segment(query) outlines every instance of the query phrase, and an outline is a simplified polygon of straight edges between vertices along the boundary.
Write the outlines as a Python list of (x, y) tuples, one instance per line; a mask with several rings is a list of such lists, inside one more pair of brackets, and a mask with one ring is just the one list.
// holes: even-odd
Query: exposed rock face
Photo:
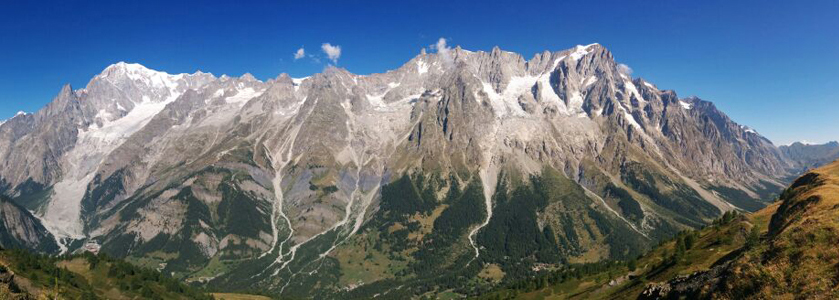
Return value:
[(47, 253), (57, 253), (58, 247), (53, 237), (44, 227), (39, 220), (34, 217), (29, 211), (9, 201), (4, 198), (0, 198), (0, 247), (5, 248), (17, 248), (32, 249)]
[[(521, 55), (494, 48), (491, 52), (473, 52), (457, 48), (418, 56), (396, 70), (362, 77), (334, 67), (308, 78), (294, 79), (284, 75), (264, 83), (248, 75), (237, 78), (200, 73), (172, 75), (125, 63), (111, 65), (80, 91), (65, 87), (51, 104), (32, 115), (17, 116), (0, 126), (0, 189), (35, 212), (65, 248), (73, 240), (96, 241), (111, 255), (140, 257), (164, 266), (164, 270), (185, 278), (216, 278), (220, 284), (232, 284), (236, 278), (251, 278), (247, 284), (294, 296), (317, 282), (319, 289), (334, 292), (352, 284), (346, 277), (310, 277), (323, 268), (350, 269), (344, 255), (393, 233), (406, 232), (413, 244), (388, 244), (394, 264), (407, 258), (417, 264), (431, 256), (449, 256), (458, 264), (473, 266), (510, 255), (483, 244), (513, 233), (513, 227), (492, 221), (494, 215), (506, 220), (525, 220), (546, 238), (543, 245), (516, 252), (538, 264), (626, 257), (687, 226), (699, 226), (728, 209), (760, 207), (793, 166), (770, 141), (729, 119), (709, 102), (694, 98), (683, 99), (642, 79), (623, 74), (608, 49), (594, 44), (557, 52), (543, 52), (526, 61)], [(514, 204), (530, 192), (544, 200), (528, 207)], [(391, 193), (399, 178), (405, 178), (403, 193)], [(428, 248), (452, 250), (423, 256)], [(404, 206), (399, 202), (411, 198), (419, 202)], [(365, 278), (367, 284), (387, 278)], [(564, 187), (558, 192), (544, 182)], [(228, 271), (217, 268), (223, 260)]]
[(710, 270), (695, 272), (687, 276), (680, 276), (667, 282), (651, 284), (647, 286), (636, 299), (680, 299), (687, 298), (696, 299), (711, 291), (702, 289), (708, 286), (712, 286), (718, 284), (723, 273), (731, 262), (726, 262), (722, 264), (713, 266)]
[(15, 282), (15, 275), (7, 270), (0, 270), (0, 296), (4, 299), (25, 300), (36, 299), (27, 293), (20, 291)]

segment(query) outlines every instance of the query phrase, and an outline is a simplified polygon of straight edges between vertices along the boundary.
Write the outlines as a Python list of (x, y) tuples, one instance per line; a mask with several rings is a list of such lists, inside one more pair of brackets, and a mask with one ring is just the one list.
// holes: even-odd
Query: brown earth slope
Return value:
[(772, 298), (839, 298), (839, 226), (839, 160), (826, 166), (814, 170), (798, 179), (781, 196), (782, 204), (771, 220), (769, 233), (766, 241), (751, 249), (733, 263), (715, 298), (732, 298), (749, 297)]
[(743, 248), (738, 255), (729, 262), (723, 262), (724, 267), (700, 273), (690, 277), (671, 280), (667, 285), (650, 286), (640, 298), (674, 299), (683, 297), (707, 299), (834, 299), (839, 298), (839, 215), (839, 160), (800, 176), (780, 197), (781, 204), (772, 216), (767, 232), (758, 243)]

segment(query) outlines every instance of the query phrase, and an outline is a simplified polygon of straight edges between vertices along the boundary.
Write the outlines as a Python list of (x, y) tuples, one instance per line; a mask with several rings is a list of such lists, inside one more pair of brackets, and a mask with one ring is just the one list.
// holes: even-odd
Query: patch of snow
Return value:
[(292, 78), (292, 82), (294, 87), (295, 92), (297, 91), (302, 83), (309, 78), (310, 78), (308, 75), (307, 77), (299, 78)]
[(645, 85), (650, 88), (654, 89), (658, 89), (655, 86), (648, 82), (644, 81), (644, 85)]
[(422, 95), (420, 94), (411, 95), (400, 100), (389, 103), (384, 103), (383, 98), (386, 93), (378, 95), (366, 95), (368, 101), (373, 107), (374, 111), (396, 111), (401, 105), (410, 104), (412, 100), (418, 99)]
[(598, 81), (597, 77), (593, 75), (586, 79), (586, 80), (584, 84), (585, 87), (587, 87), (593, 84)]
[(632, 114), (627, 110), (621, 106), (619, 108), (621, 109), (625, 117), (630, 124), (632, 126), (642, 131), (643, 129)]
[(541, 98), (540, 100), (546, 102), (552, 102), (557, 105), (562, 111), (566, 111), (565, 104), (550, 84), (550, 76), (543, 76), (538, 79), (542, 89), (540, 94)]
[(418, 72), (420, 75), (428, 72), (429, 67), (428, 66), (424, 61), (418, 60), (417, 63), (417, 68)]
[(584, 100), (582, 96), (579, 91), (573, 91), (569, 100), (568, 107), (570, 113), (579, 113), (583, 111), (583, 108)]
[(384, 107), (386, 106), (383, 100), (383, 98), (385, 94), (380, 94), (382, 95), (367, 95), (367, 98), (370, 104), (375, 108), (379, 108)]
[[(219, 106), (208, 106), (208, 116), (200, 122), (200, 126), (219, 126), (227, 123), (232, 120), (245, 104), (250, 100), (261, 95), (264, 91), (264, 89), (257, 90), (251, 87), (243, 88), (240, 86), (235, 95), (231, 96), (225, 98), (225, 105)], [(190, 122), (186, 122), (187, 125)]]
[(538, 79), (538, 77), (532, 76), (525, 76), (521, 77), (512, 77), (504, 90), (501, 94), (497, 93), (493, 87), (487, 82), (482, 81), (483, 90), (488, 96), (490, 100), (490, 103), (497, 117), (501, 117), (510, 114), (517, 116), (524, 116), (526, 114), (517, 101), (518, 97), (532, 88)]
[(180, 95), (176, 94), (171, 96), (167, 100), (160, 102), (150, 102), (146, 96), (143, 97), (144, 101), (136, 105), (128, 114), (121, 118), (114, 121), (105, 123), (101, 128), (97, 128), (95, 125), (88, 130), (79, 135), (82, 138), (91, 137), (91, 142), (98, 142), (110, 143), (123, 140), (146, 125), (151, 119), (155, 115), (165, 108), (165, 106), (173, 101)]
[(213, 95), (213, 97), (220, 97), (224, 95), (224, 90), (225, 89), (221, 88), (217, 90), (216, 90)]
[(564, 55), (554, 60), (553, 64), (550, 70), (548, 71), (550, 72), (555, 71), (557, 67), (560, 62), (568, 56)]
[(531, 89), (537, 84), (541, 85), (540, 101), (554, 103), (561, 112), (567, 115), (571, 115), (583, 112), (583, 98), (579, 91), (574, 91), (571, 96), (570, 102), (566, 104), (554, 90), (550, 83), (550, 74), (556, 67), (566, 56), (562, 56), (555, 60), (552, 69), (545, 73), (534, 76), (520, 76), (512, 77), (505, 88), (501, 93), (496, 92), (492, 85), (487, 82), (482, 81), (482, 89), (488, 96), (490, 105), (498, 118), (509, 115), (520, 117), (526, 116), (527, 114), (518, 103), (519, 97), (526, 93), (530, 93)]
[(593, 43), (585, 46), (579, 45), (576, 46), (574, 52), (570, 53), (570, 57), (576, 61), (577, 61), (584, 56), (590, 53), (589, 48), (595, 45), (597, 45), (597, 43)]
[(307, 77), (297, 78), (292, 78), (292, 80), (293, 84), (298, 86), (302, 84), (302, 82), (311, 77), (307, 76)]
[(397, 87), (401, 85), (401, 83), (396, 82), (392, 82), (388, 84), (389, 88), (391, 88), (392, 89)]
[(744, 132), (749, 133), (757, 134), (757, 132), (753, 129), (747, 126), (743, 125), (739, 125), (740, 128), (744, 130)]
[(634, 95), (638, 101), (642, 103), (646, 103), (647, 102), (641, 95), (634, 84), (630, 81), (629, 82), (628, 80), (624, 82), (626, 90), (631, 94), (629, 95)]
[(253, 98), (261, 94), (263, 91), (257, 91), (250, 87), (238, 91), (234, 96), (228, 97), (224, 99), (228, 103), (235, 103), (240, 105), (244, 105), (244, 103)]
[(542, 74), (538, 77), (538, 82), (541, 86), (540, 100), (546, 102), (553, 102), (557, 107), (560, 111), (567, 114), (568, 110), (565, 103), (552, 87), (550, 83), (550, 75), (557, 67), (560, 62), (568, 56), (563, 55), (554, 60), (552, 67), (546, 73)]
[(686, 101), (679, 100), (679, 105), (680, 103), (681, 107), (687, 110), (688, 110), (692, 109), (693, 105), (693, 104), (685, 102)]

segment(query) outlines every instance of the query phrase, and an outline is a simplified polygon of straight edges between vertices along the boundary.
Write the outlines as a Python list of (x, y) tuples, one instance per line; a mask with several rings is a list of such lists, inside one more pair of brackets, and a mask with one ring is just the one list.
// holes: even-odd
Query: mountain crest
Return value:
[[(47, 108), (52, 116), (0, 131), (0, 192), (28, 205), (67, 252), (84, 242), (99, 243), (103, 252), (152, 262), (168, 273), (193, 280), (207, 276), (225, 284), (241, 280), (292, 297), (316, 290), (345, 291), (359, 279), (302, 282), (298, 273), (318, 276), (367, 264), (363, 257), (340, 260), (366, 249), (375, 252), (379, 263), (433, 278), (415, 270), (444, 268), (443, 261), (482, 268), (480, 262), (497, 265), (510, 275), (533, 270), (531, 263), (552, 264), (579, 259), (624, 259), (683, 228), (702, 226), (725, 210), (758, 208), (788, 172), (786, 157), (756, 133), (749, 133), (709, 104), (696, 99), (679, 100), (674, 91), (664, 91), (620, 68), (610, 51), (597, 43), (559, 51), (537, 53), (531, 60), (496, 47), (488, 52), (443, 47), (416, 57), (395, 70), (360, 76), (333, 66), (306, 78), (290, 78), (286, 73), (263, 83), (247, 73), (239, 78), (201, 73), (173, 75), (122, 62), (109, 66), (79, 94), (67, 86)], [(504, 242), (524, 247), (496, 247), (495, 240), (523, 232), (538, 234)], [(230, 272), (222, 274), (212, 265), (222, 260)], [(256, 261), (260, 270), (246, 269)], [(445, 257), (437, 263), (426, 258)]]

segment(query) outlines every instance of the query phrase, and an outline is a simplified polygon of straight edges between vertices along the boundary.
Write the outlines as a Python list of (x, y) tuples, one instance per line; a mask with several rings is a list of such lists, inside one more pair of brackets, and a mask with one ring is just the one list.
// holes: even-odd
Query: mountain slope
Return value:
[(807, 144), (796, 142), (788, 146), (784, 145), (780, 146), (779, 149), (802, 170), (806, 170), (824, 165), (837, 159), (839, 159), (839, 142), (835, 141), (819, 145)]
[(772, 216), (777, 210), (781, 203), (777, 202), (757, 212), (748, 214), (727, 213), (707, 227), (700, 230), (682, 232), (672, 239), (664, 241), (659, 245), (635, 259), (627, 261), (607, 261), (590, 264), (578, 264), (552, 270), (546, 270), (535, 276), (522, 280), (503, 283), (495, 290), (482, 294), (479, 299), (656, 299), (679, 299), (679, 297), (696, 298), (699, 291), (697, 281), (706, 280), (717, 280), (719, 275), (732, 259), (741, 254), (743, 246), (755, 244), (761, 235), (767, 233)]
[(781, 196), (779, 201), (757, 212), (748, 215), (726, 214), (708, 227), (699, 230), (680, 233), (674, 240), (664, 242), (635, 260), (607, 262), (587, 265), (574, 265), (546, 272), (525, 280), (509, 282), (497, 290), (481, 295), (480, 299), (506, 298), (529, 299), (719, 299), (770, 298), (830, 298), (836, 295), (836, 258), (835, 241), (836, 197), (839, 193), (839, 160), (800, 176)]
[(811, 298), (835, 297), (837, 293), (835, 280), (836, 276), (837, 252), (835, 248), (836, 232), (836, 203), (839, 192), (839, 160), (800, 176), (789, 188), (784, 191), (767, 227), (767, 231), (759, 237), (755, 234), (753, 240), (727, 257), (716, 262), (712, 269), (669, 281), (664, 285), (655, 285), (647, 288), (642, 296), (652, 298), (676, 298), (683, 297), (717, 299), (766, 298), (792, 298), (796, 297)]
[[(421, 54), (394, 71), (361, 76), (335, 68), (297, 80), (286, 75), (263, 82), (247, 74), (238, 78), (201, 73), (172, 75), (125, 63), (112, 64), (80, 91), (65, 87), (52, 103), (32, 115), (17, 116), (0, 126), (0, 191), (38, 216), (66, 253), (86, 243), (99, 243), (102, 251), (144, 266), (156, 267), (183, 280), (230, 288), (257, 288), (290, 297), (368, 297), (387, 290), (392, 297), (445, 291), (447, 285), (462, 287), (457, 293), (471, 293), (464, 280), (495, 269), (513, 278), (532, 275), (535, 269), (610, 259), (627, 259), (682, 230), (705, 225), (727, 210), (758, 210), (778, 192), (793, 166), (782, 152), (759, 134), (732, 121), (709, 102), (696, 98), (684, 98), (621, 72), (610, 51), (597, 43), (561, 51), (539, 53), (529, 60), (501, 49), (474, 52), (457, 48)], [(476, 287), (493, 283), (477, 280)]]
[(837, 293), (836, 279), (837, 251), (835, 246), (837, 226), (836, 217), (839, 213), (836, 209), (839, 193), (839, 162), (835, 162), (814, 170), (796, 180), (781, 196), (782, 203), (777, 213), (772, 216), (768, 234), (765, 241), (746, 252), (729, 266), (718, 286), (718, 293), (727, 297), (835, 297)]
[(0, 196), (0, 247), (32, 249), (40, 252), (51, 253), (57, 253), (58, 247), (53, 237), (41, 223), (40, 221), (24, 208)]

